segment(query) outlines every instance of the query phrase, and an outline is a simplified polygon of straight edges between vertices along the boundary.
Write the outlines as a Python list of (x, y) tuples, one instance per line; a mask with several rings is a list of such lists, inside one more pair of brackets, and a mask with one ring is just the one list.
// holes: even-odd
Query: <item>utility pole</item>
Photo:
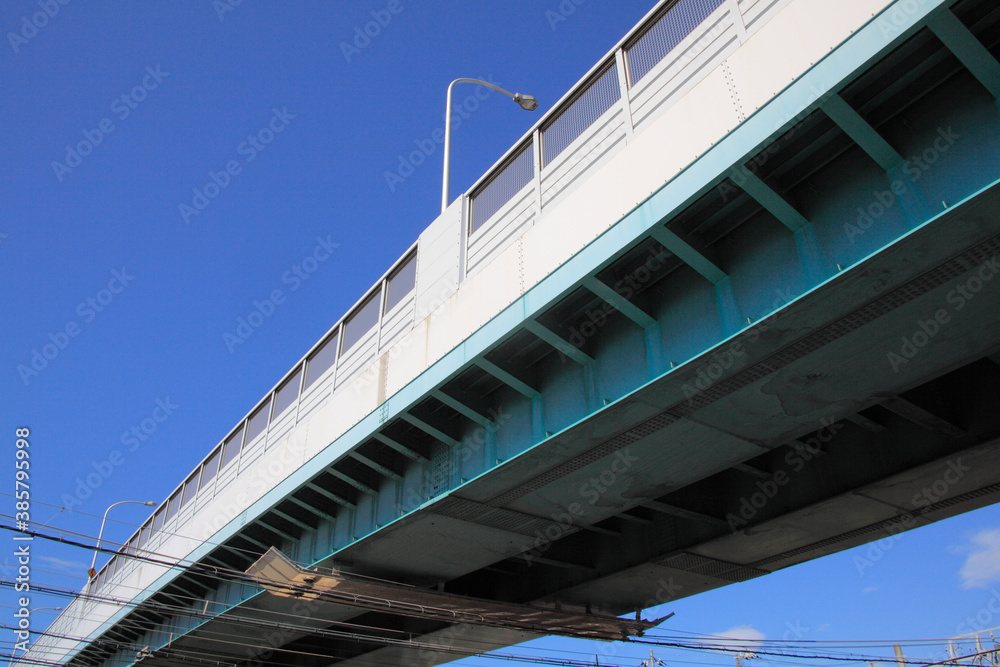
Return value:
[(650, 649), (649, 656), (648, 660), (644, 660), (640, 665), (640, 667), (668, 667), (665, 662), (655, 657), (653, 653), (652, 649)]

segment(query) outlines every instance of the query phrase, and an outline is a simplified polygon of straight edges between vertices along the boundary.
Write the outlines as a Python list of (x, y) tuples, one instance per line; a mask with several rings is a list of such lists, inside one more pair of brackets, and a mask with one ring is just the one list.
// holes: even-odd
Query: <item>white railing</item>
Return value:
[[(686, 92), (734, 50), (747, 33), (741, 8), (754, 12), (755, 19), (771, 15), (789, 0), (666, 0), (641, 23), (548, 113), (519, 145), (478, 181), (469, 193), (471, 215), (468, 221), (466, 277), (483, 267), (536, 221), (546, 208), (557, 203), (626, 144), (632, 135)], [(538, 168), (529, 158), (537, 156)]]

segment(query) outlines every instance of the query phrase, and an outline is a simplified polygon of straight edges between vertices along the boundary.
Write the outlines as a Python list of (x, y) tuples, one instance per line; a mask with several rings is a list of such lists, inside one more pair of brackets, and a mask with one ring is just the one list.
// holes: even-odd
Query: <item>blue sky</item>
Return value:
[[(96, 535), (102, 511), (118, 499), (160, 500), (412, 243), (440, 210), (441, 150), (436, 143), (424, 163), (400, 170), (400, 163), (442, 128), (445, 88), (456, 77), (488, 78), (507, 89), (533, 94), (542, 102), (539, 112), (528, 114), (497, 94), (472, 102), (454, 133), (452, 195), (465, 190), (652, 7), (652, 0), (511, 0), (488, 2), (385, 0), (317, 3), (252, 0), (173, 0), (169, 3), (66, 0), (8, 0), (0, 6), (0, 80), (4, 95), (0, 132), (5, 158), (0, 164), (0, 332), (0, 432), (13, 488), (15, 427), (30, 427), (33, 518)], [(999, 626), (1000, 593), (1000, 510), (989, 508), (886, 541), (870, 567), (859, 567), (856, 557), (871, 558), (867, 547), (665, 606), (678, 614), (663, 629), (707, 634), (732, 630), (752, 639), (896, 639), (952, 636), (969, 615)], [(89, 553), (36, 543), (35, 576), (43, 582), (80, 588)], [(236, 344), (226, 335), (275, 289), (284, 297), (253, 335)], [(127, 537), (148, 510), (128, 505), (118, 509), (106, 533), (112, 541)], [(299, 268), (319, 245), (329, 252), (310, 274)], [(145, 423), (156, 427), (124, 445), (123, 435)], [(546, 640), (545, 646), (595, 652), (583, 644)], [(97, 470), (101, 484), (82, 491), (78, 482)], [(382, 20), (374, 37), (357, 36), (373, 20)], [(36, 596), (31, 606), (64, 605), (63, 601)], [(645, 647), (618, 648), (618, 655), (646, 655)], [(713, 656), (692, 659), (731, 665), (731, 657)], [(475, 89), (458, 87), (455, 101), (464, 102)], [(13, 606), (13, 594), (3, 590), (0, 605)]]

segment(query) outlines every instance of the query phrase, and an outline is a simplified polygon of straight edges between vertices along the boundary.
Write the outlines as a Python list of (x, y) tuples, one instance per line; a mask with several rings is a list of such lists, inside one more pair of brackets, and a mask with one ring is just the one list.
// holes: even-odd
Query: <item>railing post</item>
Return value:
[(739, 6), (739, 0), (725, 0), (725, 4), (728, 6), (729, 12), (741, 44), (746, 42), (747, 38), (747, 32), (740, 7)]
[(615, 53), (617, 72), (620, 89), (620, 95), (623, 114), (623, 123), (626, 135), (625, 138), (626, 144), (631, 142), (634, 132), (630, 103), (626, 54), (624, 48), (619, 48)]
[(542, 153), (541, 146), (542, 136), (540, 128), (536, 128), (533, 133), (532, 140), (533, 146), (534, 168), (534, 173), (535, 205), (535, 212), (536, 220), (541, 217), (542, 205), (541, 170), (542, 168)]
[(460, 228), (459, 233), (458, 284), (461, 285), (466, 279), (469, 244), (472, 222), (472, 213), (473, 201), (471, 196), (464, 192), (459, 198), (460, 205), (459, 220)]

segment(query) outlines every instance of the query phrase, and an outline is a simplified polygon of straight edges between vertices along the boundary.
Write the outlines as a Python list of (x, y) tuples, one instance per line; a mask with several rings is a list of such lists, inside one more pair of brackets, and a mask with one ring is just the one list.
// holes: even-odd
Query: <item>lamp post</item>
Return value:
[(97, 542), (95, 546), (91, 566), (88, 572), (89, 578), (92, 579), (96, 576), (96, 572), (95, 568), (97, 555), (99, 551), (102, 539), (103, 532), (109, 511), (116, 506), (124, 504), (139, 504), (152, 507), (158, 504), (154, 501), (131, 501), (127, 500), (114, 503), (107, 508), (104, 514)]
[(488, 87), (501, 93), (511, 98), (522, 108), (528, 111), (534, 111), (539, 104), (535, 97), (518, 93), (511, 93), (497, 86), (485, 81), (468, 78), (459, 78), (450, 83), (447, 90), (446, 115), (444, 146), (444, 163), (442, 205), (441, 210), (443, 214), (449, 205), (450, 155), (451, 131), (451, 115), (452, 93), (453, 87), (458, 83), (472, 83)]

